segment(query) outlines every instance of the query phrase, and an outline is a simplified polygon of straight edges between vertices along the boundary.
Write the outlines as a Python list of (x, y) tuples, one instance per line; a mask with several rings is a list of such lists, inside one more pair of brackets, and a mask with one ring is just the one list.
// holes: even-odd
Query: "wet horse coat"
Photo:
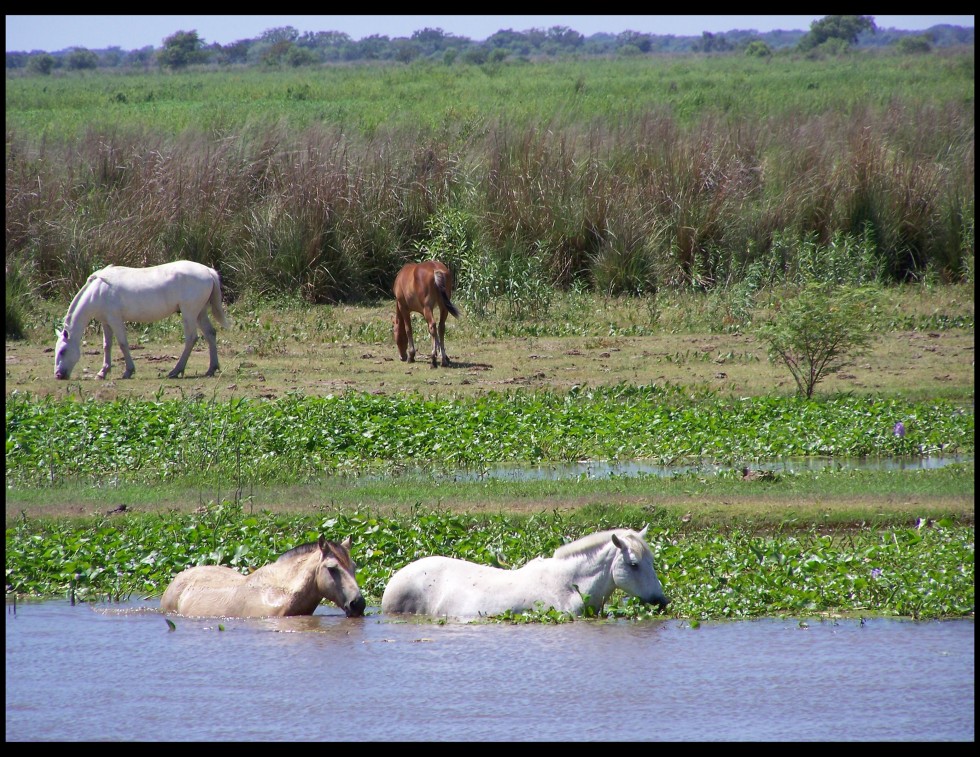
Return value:
[(512, 612), (554, 609), (576, 615), (582, 615), (588, 606), (598, 615), (615, 588), (636, 596), (645, 602), (665, 607), (668, 602), (653, 566), (652, 553), (644, 540), (646, 529), (639, 532), (627, 529), (608, 530), (589, 535), (559, 548), (551, 558), (537, 558), (514, 570), (501, 569), (443, 556), (429, 556), (409, 564), (394, 574), (384, 590), (381, 608), (383, 613), (408, 613), (442, 617), (468, 618)]
[(174, 369), (167, 375), (169, 379), (182, 375), (200, 329), (208, 343), (210, 363), (206, 376), (213, 376), (219, 367), (218, 361), (216, 332), (208, 317), (209, 306), (219, 324), (228, 326), (223, 306), (219, 274), (214, 269), (192, 261), (182, 260), (157, 266), (134, 268), (110, 265), (93, 273), (71, 302), (61, 330), (56, 330), (57, 340), (55, 350), (55, 379), (68, 379), (81, 356), (81, 342), (86, 327), (91, 320), (99, 320), (103, 329), (104, 363), (96, 377), (105, 378), (110, 371), (113, 334), (118, 340), (126, 365), (122, 378), (130, 378), (135, 370), (125, 331), (125, 322), (153, 323), (178, 312), (182, 316), (184, 332), (184, 349)]
[[(396, 312), (394, 322), (394, 337), (401, 361), (414, 362), (416, 353), (411, 320), (413, 312), (421, 313), (426, 320), (432, 340), (431, 365), (437, 367), (437, 352), (441, 352), (441, 365), (445, 367), (451, 364), (445, 348), (445, 323), (449, 314), (459, 318), (459, 311), (451, 300), (454, 283), (452, 274), (444, 264), (438, 261), (428, 261), (420, 263), (407, 263), (397, 274), (393, 287), (396, 303)], [(439, 321), (435, 322), (434, 311), (439, 308)]]
[(161, 599), (161, 608), (164, 612), (188, 616), (215, 617), (258, 617), (312, 615), (323, 598), (342, 608), (348, 617), (361, 617), (367, 604), (356, 581), (356, 567), (350, 555), (351, 538), (339, 543), (321, 538), (317, 541), (296, 547), (286, 552), (277, 561), (261, 567), (247, 576), (226, 566), (197, 566), (186, 569), (177, 575), (166, 589)]

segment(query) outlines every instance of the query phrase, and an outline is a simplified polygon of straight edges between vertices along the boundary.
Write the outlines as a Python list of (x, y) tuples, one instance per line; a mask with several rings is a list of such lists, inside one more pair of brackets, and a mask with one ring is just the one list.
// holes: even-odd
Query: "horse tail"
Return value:
[[(442, 302), (447, 311), (458, 319), (461, 315), (455, 305), (451, 302), (449, 293), (447, 289), (447, 273), (438, 269), (434, 274), (435, 285), (440, 296)], [(451, 282), (451, 277), (448, 281)]]
[(222, 294), (219, 274), (213, 269), (211, 269), (211, 275), (214, 283), (210, 299), (210, 303), (212, 311), (217, 321), (224, 327), (228, 326), (228, 320), (222, 304)]

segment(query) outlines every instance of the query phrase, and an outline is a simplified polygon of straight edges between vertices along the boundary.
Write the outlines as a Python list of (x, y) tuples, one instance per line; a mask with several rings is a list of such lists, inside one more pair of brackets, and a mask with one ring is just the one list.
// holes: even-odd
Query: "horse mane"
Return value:
[(319, 550), (319, 544), (316, 542), (310, 542), (295, 547), (285, 552), (278, 558), (276, 562), (280, 562), (289, 559), (294, 559), (311, 552), (315, 550)]
[[(275, 562), (282, 562), (288, 560), (295, 559), (314, 551), (320, 551), (320, 547), (319, 542), (309, 542), (293, 548), (282, 554)], [(331, 540), (324, 540), (324, 544), (328, 549), (338, 560), (343, 565), (349, 568), (351, 561), (349, 554), (339, 543)]]
[[(559, 547), (552, 555), (556, 558), (563, 558), (575, 556), (593, 551), (609, 542), (612, 534), (616, 533), (621, 536), (635, 536), (635, 532), (628, 529), (613, 529), (594, 533)], [(650, 549), (642, 539), (637, 538), (632, 541), (641, 543), (644, 549)]]
[(84, 285), (76, 293), (71, 302), (66, 313), (63, 323), (63, 328), (72, 328), (71, 334), (75, 331), (73, 322), (77, 311), (78, 304), (82, 297), (87, 291), (89, 287), (96, 275), (94, 272), (87, 279)]

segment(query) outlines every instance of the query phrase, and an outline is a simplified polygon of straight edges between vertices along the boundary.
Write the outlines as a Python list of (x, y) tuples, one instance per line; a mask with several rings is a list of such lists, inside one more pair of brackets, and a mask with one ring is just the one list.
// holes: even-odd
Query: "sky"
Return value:
[[(599, 32), (617, 34), (627, 30), (660, 35), (699, 36), (704, 32), (719, 33), (737, 29), (764, 32), (776, 30), (808, 31), (812, 22), (824, 16), (796, 15), (387, 15), (5, 15), (6, 51), (29, 52), (35, 50), (54, 52), (76, 47), (98, 50), (116, 46), (126, 51), (148, 46), (161, 47), (165, 38), (178, 31), (196, 31), (205, 44), (217, 43), (225, 45), (238, 40), (258, 38), (267, 29), (291, 26), (301, 32), (333, 31), (347, 33), (354, 41), (376, 34), (391, 38), (406, 37), (425, 28), (440, 29), (445, 33), (480, 42), (500, 30), (524, 31), (532, 28), (549, 29), (554, 26), (564, 26), (587, 37)], [(974, 15), (874, 15), (877, 27), (909, 31), (924, 30), (938, 23), (974, 27)]]

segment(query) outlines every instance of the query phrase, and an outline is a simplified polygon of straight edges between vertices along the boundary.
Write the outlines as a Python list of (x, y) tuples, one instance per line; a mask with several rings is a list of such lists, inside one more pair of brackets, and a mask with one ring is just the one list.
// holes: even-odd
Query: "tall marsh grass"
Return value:
[(500, 301), (517, 316), (539, 312), (553, 290), (591, 290), (608, 295), (653, 293), (667, 287), (727, 288), (763, 271), (771, 284), (830, 276), (844, 283), (972, 279), (974, 248), (974, 149), (973, 50), (938, 56), (857, 56), (841, 61), (684, 58), (504, 65), (488, 70), (425, 65), (339, 68), (300, 72), (220, 72), (173, 75), (101, 75), (8, 79), (6, 95), (6, 270), (28, 270), (29, 287), (67, 302), (93, 269), (108, 263), (143, 266), (183, 257), (219, 268), (228, 297), (289, 292), (313, 303), (358, 302), (390, 297), (390, 284), (402, 262), (428, 255), (443, 255), (457, 272), (463, 304), (478, 315)]

